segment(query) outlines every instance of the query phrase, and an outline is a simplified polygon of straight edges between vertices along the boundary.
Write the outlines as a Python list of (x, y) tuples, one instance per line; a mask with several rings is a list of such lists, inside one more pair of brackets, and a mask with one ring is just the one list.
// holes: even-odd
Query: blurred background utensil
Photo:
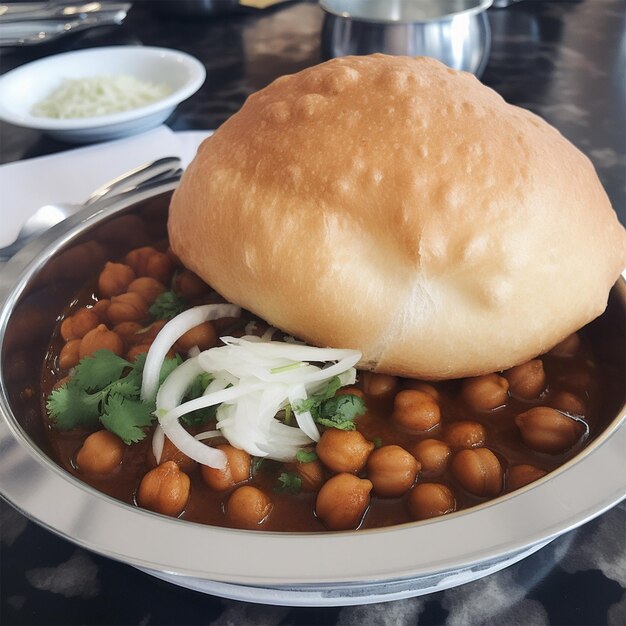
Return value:
[(322, 31), (322, 53), (325, 58), (378, 52), (402, 55), (428, 55), (436, 58), (453, 68), (472, 72), (477, 75), (481, 74), (488, 60), (491, 43), (490, 27), (485, 12), (491, 5), (493, 0), (380, 0), (375, 2), (367, 0), (320, 0), (320, 5), (326, 13)]
[(133, 4), (122, 2), (91, 2), (76, 4), (48, 1), (50, 2), (12, 2), (0, 3), (0, 23), (12, 21), (39, 20), (77, 18), (83, 19), (88, 16), (103, 13), (115, 13), (119, 11), (127, 12)]
[(140, 188), (148, 183), (173, 179), (177, 179), (182, 172), (180, 159), (176, 157), (164, 157), (134, 169), (108, 182), (92, 193), (83, 205), (69, 204), (63, 204), (45, 205), (39, 208), (23, 225), (16, 240), (8, 246), (0, 248), (0, 261), (6, 261), (14, 255), (29, 241), (79, 210), (107, 197), (112, 197), (127, 191)]
[(92, 3), (77, 5), (69, 5), (50, 2), (46, 3), (12, 3), (0, 4), (0, 46), (5, 47), (38, 44), (55, 40), (67, 34), (99, 26), (118, 25), (122, 23), (132, 5), (128, 3)]

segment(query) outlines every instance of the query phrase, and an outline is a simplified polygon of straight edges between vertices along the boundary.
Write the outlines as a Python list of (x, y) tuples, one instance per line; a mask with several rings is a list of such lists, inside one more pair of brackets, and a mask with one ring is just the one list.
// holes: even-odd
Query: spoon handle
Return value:
[(132, 188), (135, 188), (149, 181), (171, 174), (177, 174), (180, 169), (181, 164), (181, 160), (177, 157), (170, 156), (161, 158), (138, 167), (125, 173), (118, 177), (106, 183), (91, 194), (83, 206), (88, 206), (101, 199), (106, 196), (116, 195)]

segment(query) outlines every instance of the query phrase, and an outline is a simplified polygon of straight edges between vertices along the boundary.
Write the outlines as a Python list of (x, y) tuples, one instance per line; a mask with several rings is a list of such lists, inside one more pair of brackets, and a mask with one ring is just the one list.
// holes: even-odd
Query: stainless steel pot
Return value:
[(487, 62), (491, 44), (490, 26), (485, 11), (494, 0), (320, 0), (320, 6), (326, 11), (322, 31), (322, 53), (325, 58), (358, 54), (382, 53), (413, 56), (424, 55), (436, 58), (455, 69), (469, 71), (480, 76)]
[[(623, 452), (626, 448), (625, 405), (614, 406), (615, 420), (583, 452), (556, 471), (518, 491), (441, 519), (357, 532), (302, 533), (254, 532), (212, 527), (161, 516), (112, 499), (73, 477), (50, 459), (41, 412), (40, 379), (44, 353), (57, 318), (72, 296), (97, 274), (106, 259), (123, 256), (131, 248), (158, 240), (165, 235), (165, 218), (174, 183), (161, 183), (105, 201), (97, 202), (58, 225), (16, 254), (0, 274), (0, 495), (34, 521), (82, 547), (132, 565), (177, 584), (210, 593), (257, 602), (298, 605), (334, 605), (368, 603), (413, 596), (458, 585), (491, 573), (526, 556), (557, 536), (595, 517), (622, 499), (626, 493), (626, 477), (623, 472)], [(609, 346), (623, 345), (623, 331), (618, 331), (626, 310), (626, 282), (622, 277), (613, 291), (609, 312), (599, 323), (618, 329)]]

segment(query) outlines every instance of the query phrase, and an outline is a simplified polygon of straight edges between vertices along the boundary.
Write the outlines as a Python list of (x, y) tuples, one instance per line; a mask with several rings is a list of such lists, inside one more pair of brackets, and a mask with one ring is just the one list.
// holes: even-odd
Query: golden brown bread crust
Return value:
[(507, 368), (540, 354), (600, 314), (605, 309), (608, 292), (626, 264), (626, 236), (589, 160), (553, 128), (532, 113), (510, 105), (470, 74), (457, 72), (432, 59), (375, 55), (336, 59), (277, 80), (248, 99), (243, 108), (203, 143), (172, 199), (169, 224), (171, 246), (184, 263), (229, 300), (250, 310), (280, 328), (315, 345), (357, 348), (363, 352), (362, 366), (379, 371), (430, 379), (476, 375)]

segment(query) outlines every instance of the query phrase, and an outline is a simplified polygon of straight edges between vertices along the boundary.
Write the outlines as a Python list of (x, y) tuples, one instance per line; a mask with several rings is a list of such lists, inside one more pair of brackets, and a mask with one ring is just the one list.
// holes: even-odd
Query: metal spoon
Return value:
[(180, 167), (181, 162), (178, 157), (164, 157), (136, 168), (106, 183), (91, 194), (83, 205), (65, 204), (45, 205), (39, 208), (23, 225), (16, 240), (8, 246), (0, 248), (0, 260), (7, 260), (15, 254), (29, 241), (77, 211), (106, 197), (113, 196), (131, 189), (136, 189), (149, 182), (171, 177), (178, 177), (182, 171)]

